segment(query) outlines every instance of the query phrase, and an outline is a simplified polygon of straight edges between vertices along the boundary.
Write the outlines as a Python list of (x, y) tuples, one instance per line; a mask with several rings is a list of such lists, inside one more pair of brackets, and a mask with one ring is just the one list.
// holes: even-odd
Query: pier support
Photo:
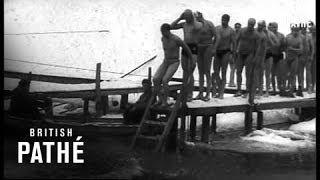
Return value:
[(96, 116), (99, 117), (102, 115), (101, 100), (101, 90), (100, 85), (101, 75), (100, 77), (101, 69), (101, 63), (97, 63), (96, 66), (96, 80), (95, 82), (96, 86), (95, 93), (95, 97), (96, 107), (95, 105), (96, 112)]
[(245, 125), (245, 134), (248, 134), (252, 132), (252, 114), (253, 106), (249, 105), (248, 109), (245, 111), (245, 121), (244, 119)]
[(190, 124), (190, 139), (191, 141), (195, 141), (196, 133), (196, 118), (198, 118), (194, 115), (191, 115)]
[(125, 107), (128, 103), (128, 94), (124, 94), (122, 95), (121, 96), (120, 105), (120, 109), (123, 110), (124, 110)]
[(186, 125), (186, 116), (185, 115), (181, 115), (180, 120), (180, 141), (183, 141), (181, 142), (185, 141), (185, 137)]
[(257, 129), (260, 130), (263, 128), (263, 112), (262, 111), (258, 111), (257, 114)]
[(212, 115), (211, 126), (211, 133), (212, 131), (215, 135), (217, 133), (216, 130), (217, 126), (216, 122), (216, 118), (217, 114), (213, 114), (215, 115)]
[(102, 96), (101, 99), (101, 105), (102, 111), (102, 115), (106, 115), (109, 109), (109, 102), (107, 94), (106, 96)]
[(201, 137), (201, 141), (207, 143), (209, 142), (209, 136), (210, 120), (209, 115), (206, 115), (202, 117), (202, 130)]
[(168, 136), (167, 142), (165, 148), (166, 151), (171, 152), (176, 152), (177, 148), (177, 141), (178, 123), (178, 119), (177, 117)]

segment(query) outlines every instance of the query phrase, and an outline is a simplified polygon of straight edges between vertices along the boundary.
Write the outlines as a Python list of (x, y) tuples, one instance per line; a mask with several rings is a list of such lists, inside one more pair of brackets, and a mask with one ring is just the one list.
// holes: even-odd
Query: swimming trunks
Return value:
[[(198, 53), (198, 48), (197, 44), (193, 43), (190, 43), (186, 45), (190, 48), (192, 54), (193, 54), (197, 55)], [(187, 56), (187, 52), (186, 54), (185, 50), (182, 50), (182, 55), (183, 55)]]

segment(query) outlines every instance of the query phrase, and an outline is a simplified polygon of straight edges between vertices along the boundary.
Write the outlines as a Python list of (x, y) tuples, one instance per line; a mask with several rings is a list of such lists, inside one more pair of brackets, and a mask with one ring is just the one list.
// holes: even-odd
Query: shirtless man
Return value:
[[(254, 70), (256, 86), (257, 86), (259, 91), (258, 96), (259, 99), (262, 95), (263, 91), (263, 77), (265, 65), (265, 60), (267, 49), (267, 35), (264, 31), (264, 30), (266, 27), (266, 22), (263, 20), (258, 22), (258, 26), (256, 30), (257, 33), (259, 37), (260, 45), (260, 46), (257, 52), (256, 51), (257, 57), (256, 62), (256, 66)], [(257, 88), (254, 88), (254, 93), (256, 89)]]
[[(203, 24), (202, 28), (201, 28), (199, 33), (198, 52), (198, 61), (197, 61), (199, 76), (199, 95), (194, 99), (200, 99), (206, 101), (210, 100), (210, 92), (212, 80), (211, 78), (211, 74), (210, 69), (211, 71), (212, 53), (212, 49), (214, 49), (215, 48), (213, 44), (213, 39), (216, 35), (215, 27), (214, 26), (212, 22), (203, 18), (202, 13), (198, 12), (197, 13), (197, 17), (196, 15), (197, 20)], [(204, 76), (206, 76), (206, 80), (207, 86), (206, 91), (206, 95), (205, 97), (203, 96), (204, 88)]]
[(286, 53), (287, 57), (286, 61), (289, 71), (289, 88), (290, 94), (288, 94), (292, 97), (294, 97), (293, 92), (294, 92), (295, 84), (296, 81), (295, 80), (298, 70), (298, 61), (299, 56), (302, 52), (303, 45), (301, 37), (299, 35), (299, 27), (292, 27), (291, 30), (292, 31), (291, 34), (288, 34), (285, 39), (286, 43)]
[(278, 46), (279, 44), (278, 40), (271, 30), (273, 28), (270, 25), (268, 29), (264, 28), (264, 30), (263, 30), (267, 36), (266, 53), (264, 63), (264, 67), (263, 69), (265, 77), (266, 83), (266, 92), (264, 96), (267, 97), (269, 96), (269, 90), (271, 89), (270, 85), (271, 81), (271, 72), (273, 64), (272, 47), (274, 46)]
[[(247, 97), (249, 91), (253, 92), (252, 88), (256, 87), (254, 85), (253, 87), (254, 80), (254, 76), (253, 71), (255, 63), (254, 64), (256, 53), (259, 47), (259, 36), (255, 30), (254, 28), (256, 21), (253, 17), (248, 20), (248, 24), (247, 27), (241, 29), (240, 32), (239, 36), (237, 39), (236, 44), (238, 44), (237, 51), (238, 56), (239, 56), (237, 60), (237, 66), (236, 70), (237, 74), (237, 88), (238, 90), (235, 96), (241, 96), (242, 71), (244, 66), (246, 67), (246, 88), (247, 92), (242, 96), (245, 98)], [(250, 96), (249, 100), (249, 104), (253, 102), (253, 98), (254, 97)]]
[[(179, 53), (180, 47), (182, 47), (184, 52), (185, 52), (188, 59), (186, 60), (190, 61), (192, 59), (192, 55), (191, 51), (187, 45), (177, 36), (171, 33), (170, 30), (171, 29), (170, 25), (165, 23), (161, 27), (162, 38), (162, 42), (164, 53), (164, 60), (163, 62), (158, 69), (155, 74), (153, 80), (155, 88), (155, 92), (158, 97), (158, 101), (154, 104), (157, 105), (161, 105), (161, 107), (165, 107), (168, 106), (167, 99), (169, 92), (169, 87), (168, 83), (174, 74), (177, 70), (180, 64), (179, 59), (180, 54)], [(161, 83), (163, 86), (163, 93), (159, 92), (161, 91)]]
[[(311, 51), (312, 46), (311, 43), (311, 38), (308, 34), (307, 36), (307, 28), (302, 26), (300, 34), (302, 41), (303, 47), (302, 52), (299, 58), (298, 69), (298, 90), (296, 94), (298, 96), (302, 96), (303, 98), (303, 94), (302, 92), (304, 88), (304, 68), (305, 68), (308, 61), (310, 60), (311, 56)], [(309, 83), (308, 81), (307, 85), (308, 87), (308, 83)]]
[(273, 90), (273, 94), (275, 95), (276, 89), (276, 83), (277, 81), (277, 86), (280, 92), (280, 96), (282, 96), (284, 95), (285, 87), (285, 76), (282, 71), (283, 71), (283, 63), (285, 47), (285, 37), (282, 33), (278, 32), (278, 25), (276, 22), (272, 22), (271, 24), (270, 22), (270, 31), (272, 31), (277, 39), (277, 40), (279, 43), (273, 46), (272, 47), (271, 49), (273, 61), (271, 72), (271, 78)]
[[(229, 64), (230, 66), (230, 74), (229, 85), (227, 86), (232, 87), (236, 87), (235, 82), (234, 84), (234, 80), (235, 68), (236, 70), (235, 66), (237, 57), (237, 55), (235, 52), (230, 60)], [(239, 23), (235, 23), (234, 27), (235, 33), (235, 38), (236, 40), (239, 35), (239, 33), (241, 28), (241, 24)], [(237, 47), (237, 44), (235, 44), (235, 47)]]
[[(225, 86), (226, 82), (226, 72), (228, 64), (228, 63), (232, 57), (232, 54), (234, 54), (235, 48), (235, 33), (233, 29), (228, 25), (230, 18), (229, 14), (224, 14), (222, 17), (221, 21), (221, 25), (220, 25), (216, 27), (217, 34), (217, 38), (216, 45), (217, 43), (216, 55), (214, 61), (214, 77), (212, 78), (215, 78), (218, 85), (218, 95), (214, 95), (215, 91), (213, 89), (213, 96), (218, 97), (223, 100)], [(222, 77), (220, 79), (220, 70), (221, 72)]]
[(310, 94), (314, 92), (315, 92), (316, 82), (316, 26), (314, 25), (309, 28), (310, 33), (311, 45), (311, 54), (310, 59), (307, 63), (306, 67), (307, 79), (308, 93)]
[[(196, 66), (196, 61), (198, 49), (197, 42), (198, 44), (198, 34), (200, 30), (202, 27), (202, 23), (197, 21), (196, 20), (194, 16), (192, 10), (188, 9), (183, 12), (179, 18), (174, 21), (171, 25), (171, 29), (183, 29), (184, 39), (184, 41), (190, 49), (193, 55), (193, 59), (192, 57), (190, 62), (190, 60), (187, 60), (191, 57), (188, 57), (185, 50), (182, 51), (181, 66), (182, 64), (183, 74), (183, 81), (186, 85), (187, 93), (187, 101), (192, 101), (193, 92), (194, 86), (194, 80), (193, 73)], [(178, 23), (182, 20), (185, 20), (185, 22)]]

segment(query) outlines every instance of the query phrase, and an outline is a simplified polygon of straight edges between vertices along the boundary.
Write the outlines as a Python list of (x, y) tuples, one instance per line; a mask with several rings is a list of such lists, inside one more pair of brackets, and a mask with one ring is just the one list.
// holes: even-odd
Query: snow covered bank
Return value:
[(299, 123), (292, 125), (289, 127), (289, 130), (296, 132), (301, 132), (313, 135), (315, 136), (316, 134), (316, 118), (312, 119), (312, 120)]

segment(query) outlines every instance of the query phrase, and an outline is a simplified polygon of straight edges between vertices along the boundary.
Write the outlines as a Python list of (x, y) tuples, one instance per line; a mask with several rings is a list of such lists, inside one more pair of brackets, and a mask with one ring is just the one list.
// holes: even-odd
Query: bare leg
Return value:
[(246, 61), (242, 58), (244, 57), (239, 55), (238, 57), (236, 70), (237, 78), (237, 88), (238, 92), (234, 95), (237, 96), (241, 96), (241, 91), (242, 77), (242, 73), (244, 66), (244, 61)]
[(219, 93), (219, 98), (222, 99), (223, 99), (224, 93), (226, 82), (226, 74), (228, 63), (229, 59), (230, 61), (230, 55), (232, 54), (228, 53), (226, 54), (222, 57), (221, 65), (222, 77), (221, 85)]
[[(215, 82), (218, 87), (218, 92), (220, 92), (221, 86), (220, 70), (221, 66), (221, 58), (216, 56), (216, 57), (214, 61), (214, 65), (213, 70), (214, 68), (214, 74)], [(217, 97), (216, 95), (215, 97)]]
[(167, 104), (167, 100), (169, 93), (169, 86), (168, 84), (170, 80), (173, 76), (177, 70), (179, 66), (180, 63), (179, 62), (175, 62), (177, 63), (170, 64), (167, 69), (162, 79), (163, 89), (163, 93), (164, 91), (163, 96), (162, 105), (166, 106)]
[(266, 59), (265, 62), (265, 71), (266, 87), (266, 92), (265, 96), (267, 97), (269, 96), (270, 82), (271, 74), (271, 70), (273, 58), (271, 57), (270, 57)]
[(210, 92), (212, 80), (211, 75), (211, 67), (212, 61), (211, 46), (208, 46), (206, 49), (204, 56), (204, 68), (203, 66), (205, 77), (206, 75), (206, 82), (207, 86), (206, 91), (206, 95), (203, 100), (206, 101), (210, 100)]
[(160, 104), (162, 99), (160, 94), (162, 79), (166, 72), (167, 68), (167, 65), (164, 61), (159, 67), (156, 72), (153, 79), (154, 86), (154, 90), (156, 95), (158, 98), (158, 102), (155, 104)]
[(232, 56), (230, 59), (230, 64), (229, 62), (230, 66), (230, 74), (229, 87), (235, 87), (234, 78), (235, 71), (235, 67), (236, 57)]

